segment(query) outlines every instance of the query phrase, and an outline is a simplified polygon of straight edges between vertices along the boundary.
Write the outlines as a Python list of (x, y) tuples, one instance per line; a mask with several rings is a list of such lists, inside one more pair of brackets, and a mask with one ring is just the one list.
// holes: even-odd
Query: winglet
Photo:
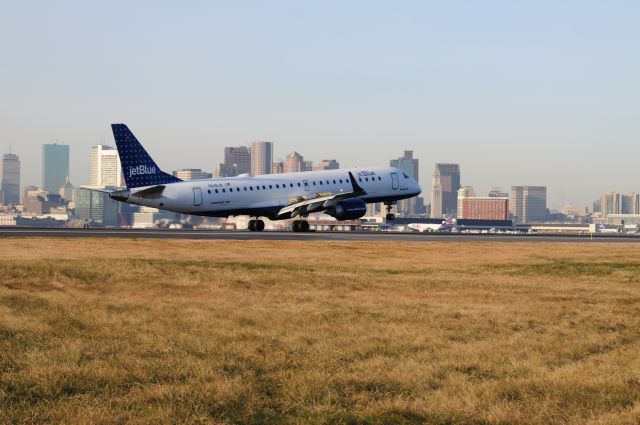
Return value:
[(363, 193), (365, 192), (363, 188), (360, 186), (359, 185), (351, 172), (349, 172), (350, 181), (352, 185), (353, 191), (355, 193)]

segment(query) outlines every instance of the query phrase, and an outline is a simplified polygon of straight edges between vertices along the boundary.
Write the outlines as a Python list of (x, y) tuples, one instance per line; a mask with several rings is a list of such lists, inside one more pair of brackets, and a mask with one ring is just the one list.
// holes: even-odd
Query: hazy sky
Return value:
[(344, 166), (388, 165), (388, 160), (412, 148), (421, 162), (420, 182), (428, 200), (434, 162), (460, 162), (463, 185), (473, 185), (481, 195), (491, 186), (548, 185), (550, 208), (569, 203), (589, 205), (603, 190), (640, 191), (640, 2), (636, 1), (343, 1), (126, 1), (0, 1), (0, 148), (7, 153), (10, 145), (22, 159), (23, 184), (41, 183), (41, 144), (59, 140), (71, 145), (73, 184), (88, 183), (90, 146), (101, 142), (114, 145), (109, 123), (126, 122), (165, 171), (191, 166), (212, 171), (222, 159), (223, 147), (263, 139), (275, 141), (275, 157), (281, 158), (294, 149), (313, 161), (335, 157)]

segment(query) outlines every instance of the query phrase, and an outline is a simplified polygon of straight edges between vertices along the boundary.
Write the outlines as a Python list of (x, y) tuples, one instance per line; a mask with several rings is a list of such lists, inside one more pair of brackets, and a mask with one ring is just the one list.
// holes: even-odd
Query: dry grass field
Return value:
[(437, 424), (574, 423), (640, 423), (640, 247), (631, 244), (493, 243), (404, 243), (256, 242), (92, 239), (9, 239), (0, 240), (0, 423), (433, 423)]

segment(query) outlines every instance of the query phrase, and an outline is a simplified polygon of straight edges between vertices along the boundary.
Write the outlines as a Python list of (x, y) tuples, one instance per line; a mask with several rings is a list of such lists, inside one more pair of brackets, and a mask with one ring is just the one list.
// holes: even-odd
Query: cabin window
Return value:
[(245, 185), (244, 190), (245, 191), (247, 191), (247, 187)]
[[(290, 183), (290, 187), (294, 187), (293, 183)], [(300, 183), (298, 183), (299, 188), (300, 187)]]
[(314, 181), (312, 183), (314, 187), (316, 184), (316, 182)]
[(219, 193), (218, 189), (215, 189), (215, 193)]
[(321, 181), (318, 182), (320, 183), (318, 184), (323, 185), (323, 182)]
[(369, 182), (367, 181), (369, 181), (368, 177), (365, 177), (365, 181)]
[(334, 178), (333, 183), (334, 184), (336, 184), (336, 180)]
[(211, 194), (211, 190), (209, 189), (207, 190), (208, 194)]
[(279, 187), (279, 185), (277, 183), (276, 186), (277, 190)]
[(379, 175), (378, 177), (378, 180), (381, 181), (382, 181), (382, 179)]
[(273, 189), (273, 186), (271, 185), (269, 185), (269, 189)]
[(362, 182), (362, 178), (360, 176), (359, 178), (359, 182)]
[(301, 187), (301, 183), (297, 182), (299, 183), (297, 183), (298, 187)]
[(266, 186), (264, 184), (262, 187), (263, 190), (266, 190)]
[(326, 184), (329, 185), (330, 183), (329, 179), (328, 181), (327, 179)]
[(224, 193), (227, 191), (223, 188), (222, 191)]
[(250, 191), (253, 191), (253, 186), (251, 186), (249, 187)]
[(344, 183), (343, 182), (342, 179), (339, 180), (340, 184)]
[(256, 186), (256, 190), (260, 190), (260, 186)]

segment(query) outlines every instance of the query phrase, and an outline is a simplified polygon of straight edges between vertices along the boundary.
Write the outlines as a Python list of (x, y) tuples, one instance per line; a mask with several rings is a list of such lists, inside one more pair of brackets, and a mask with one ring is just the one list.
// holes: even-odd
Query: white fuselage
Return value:
[(379, 167), (377, 168), (359, 168), (251, 176), (244, 176), (185, 181), (167, 184), (161, 194), (155, 197), (151, 196), (137, 197), (135, 193), (147, 189), (143, 188), (132, 189), (129, 198), (124, 202), (188, 214), (212, 216), (252, 215), (272, 218), (282, 208), (292, 203), (292, 198), (303, 196), (313, 198), (318, 193), (329, 193), (336, 194), (353, 190), (348, 173), (351, 172), (366, 194), (360, 197), (364, 202), (393, 202), (397, 200), (417, 196), (421, 191), (419, 184), (400, 170), (392, 167)]

